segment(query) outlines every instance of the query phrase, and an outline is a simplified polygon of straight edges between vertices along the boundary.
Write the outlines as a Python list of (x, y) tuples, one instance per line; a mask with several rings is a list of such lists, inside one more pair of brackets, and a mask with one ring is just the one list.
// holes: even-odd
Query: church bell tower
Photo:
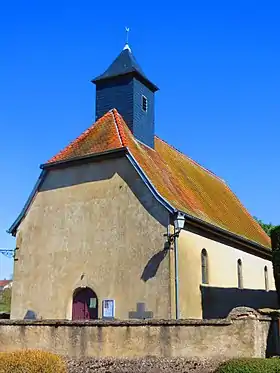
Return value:
[(103, 116), (105, 113), (114, 108), (121, 114), (134, 136), (139, 140), (150, 147), (154, 149), (154, 129), (155, 113), (154, 94), (159, 88), (149, 80), (145, 75), (134, 57), (128, 44), (127, 43), (122, 51), (104, 73), (92, 80), (96, 87), (96, 120)]

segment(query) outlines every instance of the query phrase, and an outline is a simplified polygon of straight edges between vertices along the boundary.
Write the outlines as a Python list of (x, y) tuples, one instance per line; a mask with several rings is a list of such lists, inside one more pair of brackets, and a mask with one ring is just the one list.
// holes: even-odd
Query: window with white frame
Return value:
[(146, 96), (142, 95), (142, 110), (145, 112), (147, 112), (148, 108), (148, 100)]

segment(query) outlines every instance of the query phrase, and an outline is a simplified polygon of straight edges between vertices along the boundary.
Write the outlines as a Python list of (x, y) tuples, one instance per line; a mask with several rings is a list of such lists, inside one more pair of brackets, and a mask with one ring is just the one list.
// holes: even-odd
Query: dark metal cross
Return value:
[(136, 306), (136, 311), (133, 311), (129, 312), (129, 319), (144, 319), (153, 318), (153, 312), (151, 311), (146, 311), (145, 308), (146, 308), (145, 303), (137, 303)]

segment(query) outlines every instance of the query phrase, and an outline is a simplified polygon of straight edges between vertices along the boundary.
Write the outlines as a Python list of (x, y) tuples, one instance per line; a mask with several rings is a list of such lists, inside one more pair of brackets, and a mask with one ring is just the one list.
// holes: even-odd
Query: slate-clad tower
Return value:
[(91, 81), (96, 84), (96, 120), (103, 116), (107, 112), (115, 107), (123, 117), (132, 132), (137, 139), (149, 146), (154, 148), (154, 94), (159, 88), (147, 78), (140, 67), (132, 53), (130, 48), (127, 43), (123, 50), (119, 55), (104, 73)]

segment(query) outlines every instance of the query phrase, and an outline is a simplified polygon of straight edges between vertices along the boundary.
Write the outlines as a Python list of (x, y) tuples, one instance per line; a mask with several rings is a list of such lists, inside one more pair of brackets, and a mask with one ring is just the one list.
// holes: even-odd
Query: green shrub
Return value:
[(11, 288), (6, 288), (2, 293), (0, 299), (0, 312), (10, 313), (11, 301)]
[(0, 373), (66, 373), (66, 366), (62, 358), (54, 354), (47, 352), (39, 350), (21, 350), (13, 352), (4, 352), (0, 353)]
[(249, 358), (247, 359), (236, 359), (225, 362), (216, 370), (216, 373), (280, 373), (280, 359), (276, 358), (267, 359), (255, 358)]

